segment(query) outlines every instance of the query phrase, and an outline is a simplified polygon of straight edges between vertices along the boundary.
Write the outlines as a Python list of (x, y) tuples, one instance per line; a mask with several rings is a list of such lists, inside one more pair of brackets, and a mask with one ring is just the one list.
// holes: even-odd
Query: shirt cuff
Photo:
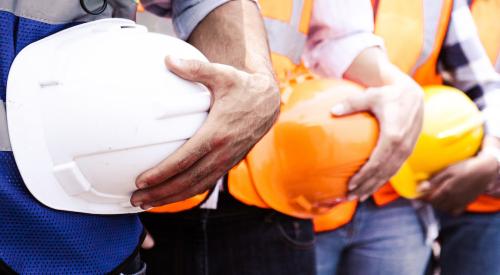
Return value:
[(359, 54), (364, 50), (368, 48), (377, 46), (383, 48), (383, 40), (379, 37), (370, 32), (363, 32), (361, 33), (352, 34), (339, 38), (326, 40), (314, 46), (314, 48), (309, 50), (304, 54), (303, 59), (306, 66), (312, 69), (312, 71), (322, 76), (328, 77), (341, 78)]
[(178, 4), (174, 4), (172, 18), (173, 16), (173, 24), (177, 34), (180, 39), (187, 40), (193, 31), (200, 22), (211, 12), (218, 7), (230, 1), (231, 0), (206, 0), (202, 1), (184, 0), (178, 0), (173, 2)]
[(146, 10), (160, 17), (172, 17), (174, 28), (179, 38), (186, 40), (199, 23), (211, 12), (218, 7), (232, 0), (202, 0), (204, 1), (196, 0), (142, 0), (141, 2)]

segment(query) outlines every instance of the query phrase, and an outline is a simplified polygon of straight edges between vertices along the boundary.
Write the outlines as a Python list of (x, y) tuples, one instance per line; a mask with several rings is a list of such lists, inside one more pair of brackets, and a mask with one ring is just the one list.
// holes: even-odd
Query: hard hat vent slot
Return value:
[(49, 87), (61, 85), (60, 84), (58, 81), (43, 81), (45, 82), (39, 82), (40, 88), (44, 88)]
[(55, 176), (59, 181), (64, 189), (68, 194), (74, 196), (86, 192), (90, 190), (91, 186), (85, 177), (80, 171), (74, 162), (64, 164), (55, 166), (53, 170)]

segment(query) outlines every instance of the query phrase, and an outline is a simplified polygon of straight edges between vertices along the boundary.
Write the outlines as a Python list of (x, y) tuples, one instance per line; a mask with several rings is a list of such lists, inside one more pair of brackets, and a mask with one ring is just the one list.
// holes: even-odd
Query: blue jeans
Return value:
[(147, 263), (147, 274), (212, 275), (223, 275), (228, 274), (249, 275), (276, 274), (311, 275), (315, 273), (314, 242), (314, 233), (311, 221), (289, 217), (272, 210), (248, 206), (237, 201), (226, 193), (221, 193), (219, 199), (217, 210), (199, 209), (194, 209), (174, 214), (161, 214), (145, 213), (140, 216), (144, 225), (155, 240), (155, 248), (141, 251), (142, 259)]
[(440, 237), (441, 249), (440, 259), (441, 275), (467, 275), (471, 274), (492, 275), (500, 274), (500, 213), (486, 214), (466, 213), (457, 217), (453, 217), (445, 214), (439, 213), (441, 225)]
[(336, 230), (318, 234), (316, 245), (317, 273), (321, 275), (349, 274), (356, 275), (360, 274), (367, 275), (377, 274), (384, 275), (419, 275), (424, 274), (431, 250), (430, 246), (425, 244), (425, 235), (423, 227), (416, 212), (408, 200), (400, 199), (383, 207), (378, 207), (371, 199), (360, 204), (352, 221), (344, 226)]

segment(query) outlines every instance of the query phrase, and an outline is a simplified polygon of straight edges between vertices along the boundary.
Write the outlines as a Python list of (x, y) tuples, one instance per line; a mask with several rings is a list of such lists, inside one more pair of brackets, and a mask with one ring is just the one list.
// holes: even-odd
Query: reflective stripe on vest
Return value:
[[(424, 24), (424, 36), (423, 47), (419, 59), (414, 67), (411, 72), (412, 75), (415, 74), (416, 70), (429, 60), (434, 50), (440, 51), (441, 47), (435, 48), (436, 44), (439, 43), (438, 31), (440, 26), (441, 18), (444, 16), (450, 16), (449, 13), (442, 13), (447, 9), (444, 5), (444, 0), (424, 0), (423, 11), (424, 16), (423, 20)], [(441, 40), (445, 38), (442, 36)]]
[(0, 99), (0, 151), (12, 151), (8, 132), (7, 121), (6, 110), (4, 102)]
[[(306, 43), (310, 17), (312, 12), (312, 0), (259, 0), (261, 11), (263, 15), (272, 57), (273, 67), (281, 86), (286, 87), (287, 82), (292, 79), (295, 74), (300, 72), (303, 67), (301, 64), (301, 56)], [(228, 177), (228, 184), (227, 188), (230, 194), (241, 202), (246, 204), (264, 208), (268, 208), (267, 204), (260, 196), (253, 182), (249, 167), (245, 158), (236, 166), (230, 170)]]
[(268, 18), (264, 18), (264, 21), (270, 46), (271, 52), (284, 56), (290, 59), (294, 64), (298, 65), (300, 62), (302, 53), (306, 43), (306, 34), (300, 32), (299, 28), (300, 24), (304, 0), (294, 0), (292, 6), (292, 12), (290, 20), (288, 23), (277, 19)]
[(297, 74), (297, 70), (301, 62), (301, 56), (306, 44), (309, 22), (312, 11), (312, 0), (288, 0), (284, 1), (268, 0), (260, 0), (261, 11), (264, 17), (264, 22), (266, 29), (271, 52), (273, 67), (276, 75), (282, 87), (292, 77)]
[(499, 20), (500, 10), (500, 0), (474, 0), (471, 5), (471, 11), (478, 30), (480, 39), (492, 63), (497, 71), (500, 72), (500, 24)]
[[(423, 85), (440, 83), (440, 78), (437, 72), (437, 62), (447, 30), (453, 4), (453, 0), (381, 0), (371, 2), (375, 8), (375, 32), (384, 39), (389, 59), (403, 71), (412, 75), (417, 82)], [(351, 220), (355, 212), (357, 201), (343, 203), (336, 207), (323, 217), (314, 218), (315, 231), (324, 231), (333, 230), (342, 226)], [(399, 196), (390, 184), (386, 184), (375, 193), (373, 197), (377, 205), (384, 205), (396, 200)]]

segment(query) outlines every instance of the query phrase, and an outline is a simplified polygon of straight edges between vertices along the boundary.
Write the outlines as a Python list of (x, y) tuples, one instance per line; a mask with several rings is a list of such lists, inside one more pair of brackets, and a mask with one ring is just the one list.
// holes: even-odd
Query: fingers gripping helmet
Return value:
[(435, 173), (457, 162), (462, 161), (475, 155), (481, 146), (483, 135), (483, 117), (475, 104), (461, 90), (446, 86), (428, 86), (424, 88), (424, 115), (423, 128), (413, 152), (397, 174), (391, 180), (392, 185), (401, 196), (408, 198), (415, 198), (420, 195), (417, 191), (418, 183), (429, 178)]
[[(285, 214), (301, 218), (309, 218), (327, 211), (321, 205), (322, 201), (334, 199), (345, 199), (349, 180), (368, 159), (377, 141), (378, 135), (378, 124), (376, 119), (368, 113), (361, 113), (340, 117), (331, 116), (330, 110), (335, 104), (346, 98), (363, 94), (363, 88), (349, 81), (310, 78), (285, 88), (282, 94), (283, 102), (279, 119), (270, 131), (249, 153), (244, 163), (247, 173), (241, 173), (235, 170), (230, 174), (229, 189), (236, 189), (238, 183), (251, 182), (262, 201), (270, 207)], [(245, 192), (232, 191), (237, 196), (248, 196)]]

